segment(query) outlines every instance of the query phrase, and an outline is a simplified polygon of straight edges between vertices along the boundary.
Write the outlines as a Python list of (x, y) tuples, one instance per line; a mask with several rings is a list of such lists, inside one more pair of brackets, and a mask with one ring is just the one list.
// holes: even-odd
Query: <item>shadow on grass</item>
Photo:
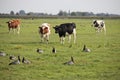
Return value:
[(48, 42), (50, 43), (42, 42), (12, 42), (9, 44), (44, 44), (49, 45), (53, 44), (54, 45), (59, 43), (56, 42)]

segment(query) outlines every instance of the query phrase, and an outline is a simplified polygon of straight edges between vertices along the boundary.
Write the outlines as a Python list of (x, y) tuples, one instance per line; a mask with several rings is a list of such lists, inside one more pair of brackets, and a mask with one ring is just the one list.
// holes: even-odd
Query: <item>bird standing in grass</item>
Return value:
[(92, 51), (85, 46), (87, 45), (84, 45), (83, 50), (83, 52), (90, 52)]
[(39, 53), (43, 53), (43, 50), (38, 48), (37, 51)]
[(17, 58), (15, 56), (11, 55), (9, 57), (10, 60), (15, 60)]
[(70, 65), (74, 64), (74, 60), (72, 56), (71, 55), (71, 60), (67, 62), (63, 63), (66, 65)]
[(0, 56), (6, 56), (6, 53), (0, 51)]
[(32, 63), (28, 60), (24, 58), (26, 57), (23, 57), (22, 62), (23, 63), (28, 64)]
[(18, 56), (18, 60), (12, 61), (14, 62), (9, 63), (9, 65), (13, 65), (20, 64), (20, 60), (21, 62), (20, 57), (21, 56)]
[(53, 46), (52, 53), (56, 53), (56, 50)]

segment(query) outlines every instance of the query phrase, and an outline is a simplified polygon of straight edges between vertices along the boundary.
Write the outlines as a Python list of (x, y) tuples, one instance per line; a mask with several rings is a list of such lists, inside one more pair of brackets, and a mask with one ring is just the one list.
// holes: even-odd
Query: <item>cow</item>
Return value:
[(92, 22), (93, 27), (95, 27), (96, 32), (102, 32), (102, 30), (104, 30), (104, 34), (106, 34), (106, 30), (105, 23), (103, 20), (93, 20), (93, 24)]
[(73, 33), (74, 41), (75, 44), (76, 40), (76, 24), (74, 23), (65, 23), (61, 24), (59, 26), (57, 25), (54, 27), (53, 28), (55, 29), (55, 33), (58, 33), (60, 38), (60, 43), (63, 44), (64, 44), (66, 34), (67, 36), (68, 34), (68, 42), (69, 44), (71, 40), (71, 36)]
[(12, 19), (14, 20), (11, 20), (5, 23), (9, 24), (8, 25), (9, 34), (11, 30), (13, 30), (15, 34), (15, 30), (16, 28), (18, 35), (20, 32), (20, 20), (16, 19)]
[(50, 33), (51, 33), (50, 28), (50, 24), (46, 23), (44, 23), (40, 25), (39, 29), (39, 33), (41, 37), (41, 42), (46, 41), (48, 44)]

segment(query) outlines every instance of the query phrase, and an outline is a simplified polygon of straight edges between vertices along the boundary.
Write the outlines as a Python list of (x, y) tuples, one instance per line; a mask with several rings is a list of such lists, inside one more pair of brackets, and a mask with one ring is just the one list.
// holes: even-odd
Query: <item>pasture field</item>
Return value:
[[(0, 80), (120, 80), (120, 19), (105, 19), (105, 20), (107, 31), (106, 35), (103, 34), (105, 33), (96, 33), (94, 29), (91, 25), (92, 19), (33, 19), (35, 20), (29, 19), (21, 19), (21, 30), (19, 36), (18, 34), (8, 33), (8, 28), (6, 22), (11, 19), (5, 18), (0, 18), (0, 51), (4, 51), (8, 55), (4, 57), (0, 56)], [(67, 22), (75, 22), (77, 27), (77, 40), (75, 45), (72, 40), (70, 44), (67, 41), (67, 36), (65, 41), (65, 45), (60, 44), (59, 38), (57, 34), (54, 33), (54, 29), (52, 27), (56, 25), (58, 25), (62, 23), (66, 23)], [(51, 25), (51, 32), (49, 44), (44, 43), (40, 42), (40, 37), (38, 33), (38, 28), (40, 24), (44, 23), (45, 22), (50, 23)], [(9, 59), (9, 55), (14, 55), (16, 56), (20, 55), (21, 60), (23, 56), (27, 59), (31, 61), (31, 64), (22, 64), (22, 63), (18, 65), (7, 65), (12, 61), (10, 60)], [(64, 62), (69, 61), (71, 56), (73, 56), (75, 63), (74, 65), (63, 65)], [(87, 53), (88, 52), (82, 52), (82, 48), (85, 43), (87, 47), (91, 49), (91, 52)], [(40, 48), (44, 50), (43, 54), (38, 54), (36, 51), (37, 48)], [(52, 53), (52, 47), (55, 47), (58, 53), (54, 54)]]

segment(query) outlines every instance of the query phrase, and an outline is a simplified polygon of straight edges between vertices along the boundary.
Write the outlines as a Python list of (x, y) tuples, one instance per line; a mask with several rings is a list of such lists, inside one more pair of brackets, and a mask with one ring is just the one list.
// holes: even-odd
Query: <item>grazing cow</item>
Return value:
[(41, 41), (47, 41), (48, 44), (50, 32), (50, 24), (46, 23), (43, 23), (39, 28), (39, 32), (41, 36)]
[(103, 20), (94, 20), (93, 23), (93, 27), (95, 27), (96, 32), (102, 32), (103, 29), (105, 34), (106, 34), (106, 30), (105, 23)]
[(65, 36), (68, 35), (68, 36), (69, 42), (68, 40), (69, 44), (71, 40), (71, 34), (73, 34), (74, 40), (74, 44), (76, 40), (76, 24), (74, 23), (63, 23), (65, 24), (61, 24), (58, 26), (52, 27), (55, 29), (55, 33), (58, 33), (59, 35), (61, 44), (64, 44)]
[(7, 22), (8, 24), (8, 28), (10, 33), (11, 29), (14, 31), (15, 34), (15, 30), (16, 28), (18, 35), (20, 31), (20, 20), (16, 19), (12, 20), (11, 20)]

